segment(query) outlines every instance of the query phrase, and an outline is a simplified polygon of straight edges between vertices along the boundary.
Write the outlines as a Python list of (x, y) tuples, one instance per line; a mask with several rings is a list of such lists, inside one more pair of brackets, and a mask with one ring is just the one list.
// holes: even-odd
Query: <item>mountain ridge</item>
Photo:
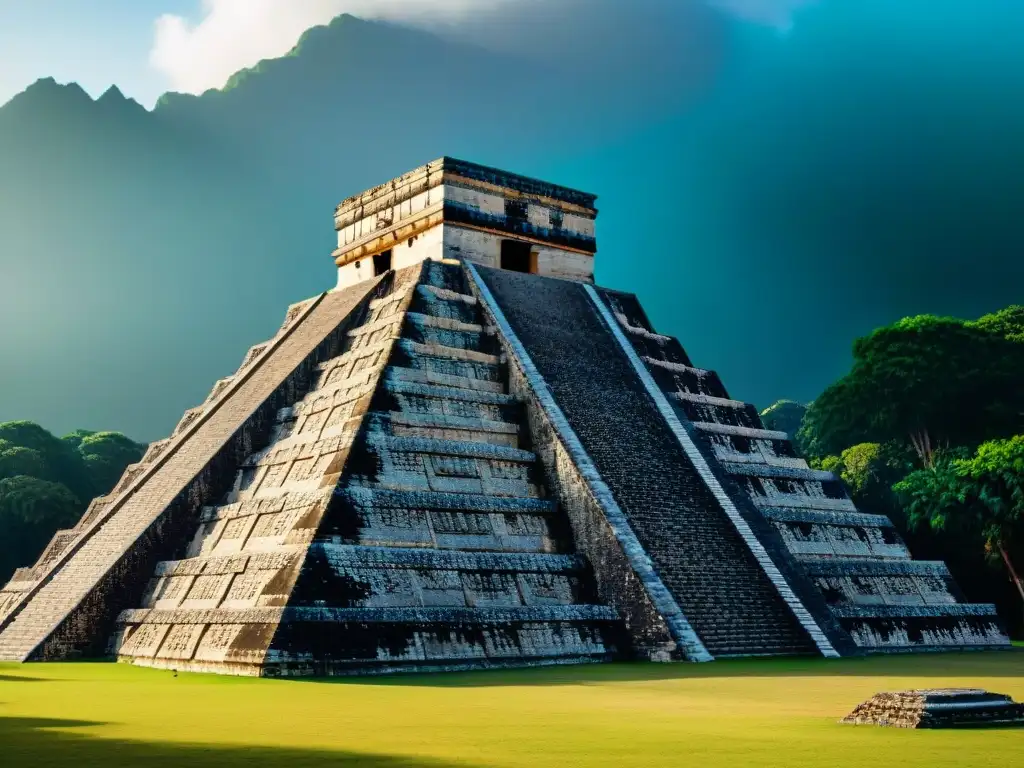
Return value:
[[(784, 396), (809, 401), (849, 366), (851, 340), (902, 316), (923, 312), (975, 317), (1019, 300), (1024, 242), (1013, 203), (1024, 194), (1019, 136), (1024, 132), (1024, 104), (1013, 97), (1024, 85), (1024, 11), (941, 7), (927, 21), (881, 0), (813, 5), (787, 37), (748, 27), (717, 30), (712, 19), (681, 27), (664, 0), (639, 0), (645, 9), (595, 0), (563, 0), (557, 7), (521, 0), (537, 17), (504, 42), (505, 54), (374, 21), (312, 31), (293, 54), (236, 79), (228, 91), (169, 97), (170, 105), (149, 111), (111, 92), (95, 101), (79, 88), (44, 79), (0, 108), (0, 286), (17, 286), (0, 303), (0, 420), (30, 418), (60, 433), (79, 426), (104, 426), (150, 440), (162, 437), (253, 344), (275, 331), (284, 307), (333, 285), (331, 214), (338, 201), (442, 155), (459, 157), (600, 194), (598, 282), (641, 295), (659, 331), (680, 337), (697, 364), (718, 370), (738, 399), (766, 404)], [(480, 45), (495, 46), (498, 22), (473, 20), (481, 32)], [(573, 22), (571, 46), (554, 21)]]

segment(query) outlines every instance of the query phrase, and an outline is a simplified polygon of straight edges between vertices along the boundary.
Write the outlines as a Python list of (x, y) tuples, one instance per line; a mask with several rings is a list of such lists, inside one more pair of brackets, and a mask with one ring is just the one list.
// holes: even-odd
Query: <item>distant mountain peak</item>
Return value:
[(12, 114), (24, 111), (33, 112), (39, 109), (46, 109), (59, 105), (68, 106), (76, 106), (93, 103), (92, 97), (76, 82), (60, 84), (52, 77), (45, 77), (37, 80), (12, 98), (6, 104), (0, 105), (0, 113)]
[(100, 97), (97, 101), (103, 102), (104, 101), (128, 101), (127, 97), (125, 97), (123, 93), (116, 84), (110, 86)]
[(137, 100), (125, 96), (118, 86), (112, 85), (95, 101), (100, 107), (137, 112), (148, 112)]
[(65, 84), (58, 83), (52, 76), (38, 79), (24, 90), (19, 96), (26, 96), (37, 97), (41, 94), (50, 94), (59, 93), (66, 96), (70, 95), (87, 99), (92, 100), (88, 94), (78, 83), (73, 81)]

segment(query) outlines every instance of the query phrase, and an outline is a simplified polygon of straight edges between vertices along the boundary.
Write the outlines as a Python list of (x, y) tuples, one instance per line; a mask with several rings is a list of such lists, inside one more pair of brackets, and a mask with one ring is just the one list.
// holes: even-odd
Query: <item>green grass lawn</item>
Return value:
[(876, 691), (912, 687), (979, 686), (1024, 700), (1024, 651), (880, 658), (861, 660), (722, 661), (704, 665), (623, 664), (489, 673), (395, 677), (334, 682), (259, 680), (180, 674), (108, 664), (0, 665), (0, 766), (199, 766), (344, 765), (389, 768), (465, 766), (630, 766), (685, 768), (692, 766), (928, 766), (1024, 766), (1024, 730), (918, 731), (837, 725), (837, 720)]

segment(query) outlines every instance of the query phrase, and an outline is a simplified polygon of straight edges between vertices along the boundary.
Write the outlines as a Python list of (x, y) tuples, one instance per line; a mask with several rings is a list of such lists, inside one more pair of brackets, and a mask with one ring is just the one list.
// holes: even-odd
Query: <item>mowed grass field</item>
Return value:
[(1009, 652), (842, 660), (724, 661), (703, 665), (622, 664), (503, 672), (297, 682), (179, 674), (112, 664), (0, 665), (0, 766), (246, 766), (250, 767), (340, 765), (392, 768), (475, 766), (644, 766), (648, 768), (706, 766), (946, 767), (1024, 765), (1024, 730), (919, 731), (838, 725), (837, 720), (875, 692), (912, 687), (978, 686), (1024, 699), (1024, 648)]

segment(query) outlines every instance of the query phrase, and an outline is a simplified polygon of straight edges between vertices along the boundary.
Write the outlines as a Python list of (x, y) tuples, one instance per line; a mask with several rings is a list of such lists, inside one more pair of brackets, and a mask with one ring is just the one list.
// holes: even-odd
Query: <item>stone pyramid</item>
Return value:
[(250, 350), (236, 376), (225, 380), (105, 496), (94, 501), (75, 529), (59, 532), (32, 568), (20, 569), (0, 593), (0, 660), (42, 660), (108, 656), (143, 665), (234, 674), (296, 676), (573, 663), (625, 658), (704, 661), (726, 657), (1005, 647), (1009, 643), (991, 606), (965, 604), (943, 563), (913, 561), (887, 518), (857, 511), (838, 479), (799, 460), (783, 433), (765, 431), (753, 406), (730, 399), (715, 373), (694, 368), (677, 340), (655, 333), (634, 296), (593, 286), (595, 199), (592, 195), (446, 157), (342, 203), (336, 211), (338, 288), (291, 308), (275, 339)]

